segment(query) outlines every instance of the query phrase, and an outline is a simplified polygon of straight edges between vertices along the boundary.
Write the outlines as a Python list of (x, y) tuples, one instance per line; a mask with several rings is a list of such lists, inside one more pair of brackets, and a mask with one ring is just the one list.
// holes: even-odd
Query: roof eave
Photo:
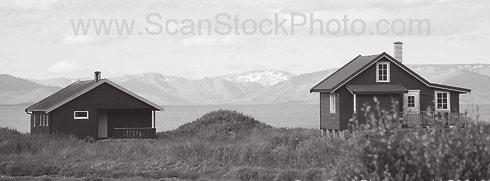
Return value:
[(322, 83), (324, 82), (336, 73), (341, 69), (345, 67), (348, 64), (352, 62), (358, 58), (362, 56), (360, 55), (357, 56), (346, 64), (340, 68), (336, 70), (336, 71), (332, 73), (324, 79), (318, 83), (313, 86), (310, 90), (310, 94), (312, 92), (321, 92), (319, 91), (313, 91), (316, 90), (322, 90), (320, 89), (315, 88), (317, 87)]
[(336, 90), (344, 85), (352, 79), (356, 77), (359, 74), (363, 72), (370, 67), (373, 63), (374, 62), (378, 61), (379, 59), (385, 55), (388, 55), (384, 52), (383, 52), (371, 60), (370, 60), (368, 64), (365, 65), (358, 70), (354, 73), (350, 75), (338, 84), (332, 89), (332, 91), (336, 91)]
[(67, 88), (68, 87), (72, 86), (74, 84), (79, 82), (81, 80), (76, 80), (78, 81), (73, 82), (67, 86), (63, 88), (48, 96), (31, 105), (25, 109), (26, 113), (28, 111), (32, 112), (33, 111), (47, 111), (43, 109), (44, 110), (38, 109), (32, 109), (32, 107), (34, 107), (45, 100), (49, 98), (50, 96), (55, 94)]
[(375, 58), (368, 64), (367, 64), (362, 68), (352, 75), (351, 75), (335, 87), (332, 91), (335, 91), (342, 86), (347, 83), (358, 75), (363, 72), (368, 68), (378, 61), (383, 57), (385, 57), (389, 60), (414, 77), (420, 81), (424, 84), (430, 87), (431, 85), (431, 83), (429, 82), (421, 76), (404, 65), (385, 52), (383, 52), (380, 54)]
[(310, 93), (317, 92), (322, 92), (329, 93), (332, 91), (328, 89), (310, 89)]
[(466, 93), (470, 93), (471, 91), (471, 89), (458, 87), (445, 85), (441, 84), (431, 83), (431, 87), (434, 88), (446, 90), (452, 91), (464, 94)]
[[(48, 113), (52, 111), (78, 97), (95, 88), (104, 83), (108, 83), (109, 85), (113, 86), (122, 91), (141, 101), (154, 108), (155, 111), (164, 111), (164, 108), (144, 98), (113, 82), (107, 79), (101, 79), (100, 81), (86, 88), (82, 91), (48, 108), (44, 110), (38, 110), (40, 111), (44, 111)], [(38, 111), (36, 110), (29, 110), (32, 111)], [(33, 106), (30, 106), (28, 109)]]

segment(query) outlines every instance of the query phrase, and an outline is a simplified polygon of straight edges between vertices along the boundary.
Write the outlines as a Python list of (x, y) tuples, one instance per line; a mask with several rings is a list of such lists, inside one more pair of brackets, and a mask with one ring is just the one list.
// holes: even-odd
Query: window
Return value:
[(88, 119), (89, 117), (88, 111), (74, 111), (74, 119)]
[(436, 91), (435, 94), (436, 94), (435, 97), (436, 98), (435, 103), (436, 110), (449, 110), (450, 106), (449, 102), (450, 102), (449, 94), (448, 92)]
[(333, 93), (331, 93), (330, 96), (330, 107), (329, 105), (330, 109), (330, 113), (336, 113), (336, 95)]
[(376, 81), (379, 82), (390, 82), (390, 69), (389, 62), (378, 62), (376, 66)]
[(410, 107), (415, 107), (415, 96), (408, 96), (407, 99), (407, 106)]

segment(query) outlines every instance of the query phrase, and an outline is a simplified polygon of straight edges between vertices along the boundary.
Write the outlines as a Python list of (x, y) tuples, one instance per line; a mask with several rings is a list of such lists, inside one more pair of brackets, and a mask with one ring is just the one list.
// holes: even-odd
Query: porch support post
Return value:
[(353, 97), (353, 112), (355, 115), (356, 111), (356, 109), (357, 105), (356, 107), (357, 102), (356, 98), (356, 94), (354, 92)]
[(153, 117), (153, 128), (156, 128), (156, 120), (155, 111), (152, 111)]

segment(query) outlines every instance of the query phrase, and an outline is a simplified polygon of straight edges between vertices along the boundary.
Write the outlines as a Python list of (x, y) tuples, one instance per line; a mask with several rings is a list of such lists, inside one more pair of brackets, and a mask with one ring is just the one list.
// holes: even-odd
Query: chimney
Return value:
[(97, 83), (101, 78), (101, 72), (99, 71), (95, 71), (94, 74), (94, 79)]
[(402, 57), (403, 53), (402, 44), (404, 44), (400, 41), (396, 41), (398, 42), (394, 42), (394, 58), (400, 62), (401, 63), (403, 62)]

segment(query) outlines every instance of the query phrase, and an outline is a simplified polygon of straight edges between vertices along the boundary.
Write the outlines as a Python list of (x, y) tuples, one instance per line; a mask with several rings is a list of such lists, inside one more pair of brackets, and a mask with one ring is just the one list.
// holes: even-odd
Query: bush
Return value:
[(248, 180), (259, 181), (268, 181), (272, 180), (276, 177), (276, 173), (274, 170), (266, 169), (258, 167), (240, 167), (234, 170), (233, 170), (231, 175), (235, 178), (248, 181)]
[(44, 164), (32, 162), (22, 162), (18, 163), (14, 162), (4, 162), (0, 164), (0, 174), (2, 175), (19, 176), (33, 176), (52, 175), (57, 174), (59, 170), (60, 169), (55, 166), (50, 166), (50, 164), (48, 164), (44, 163)]
[(490, 125), (478, 123), (480, 124), (472, 124), (466, 129), (463, 128), (418, 130), (379, 130), (373, 133), (363, 135), (358, 137), (343, 149), (352, 150), (341, 157), (349, 159), (338, 167), (337, 177), (345, 179), (404, 180), (446, 180), (450, 179), (455, 180), (473, 180), (486, 179), (490, 178), (490, 141)]
[(301, 177), (298, 171), (294, 170), (290, 170), (292, 169), (288, 170), (283, 170), (278, 176), (276, 180), (279, 181), (292, 181), (299, 180)]
[(304, 180), (309, 181), (317, 181), (328, 180), (322, 178), (323, 176), (324, 175), (322, 170), (318, 169), (307, 169), (304, 174)]

